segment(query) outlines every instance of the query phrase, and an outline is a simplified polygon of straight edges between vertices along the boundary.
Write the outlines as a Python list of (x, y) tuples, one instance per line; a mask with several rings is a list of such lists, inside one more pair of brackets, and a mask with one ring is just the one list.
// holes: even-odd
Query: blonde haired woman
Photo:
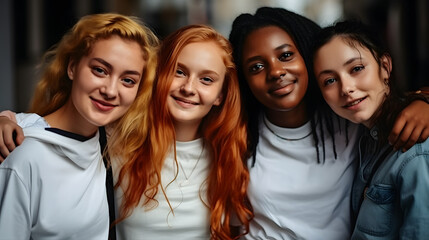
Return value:
[(114, 125), (130, 108), (130, 112), (145, 111), (145, 106), (132, 104), (136, 98), (145, 100), (150, 98), (150, 91), (155, 72), (157, 40), (156, 36), (136, 19), (116, 14), (99, 14), (84, 17), (64, 36), (57, 46), (46, 54), (42, 77), (37, 86), (31, 109), (35, 114), (17, 115), (19, 122), (24, 125), (27, 123), (34, 126), (23, 129), (26, 137), (22, 144), (10, 154), (0, 166), (0, 226), (1, 238), (14, 239), (107, 239), (109, 230), (109, 214), (105, 187), (106, 173), (100, 150), (98, 127), (109, 124)]

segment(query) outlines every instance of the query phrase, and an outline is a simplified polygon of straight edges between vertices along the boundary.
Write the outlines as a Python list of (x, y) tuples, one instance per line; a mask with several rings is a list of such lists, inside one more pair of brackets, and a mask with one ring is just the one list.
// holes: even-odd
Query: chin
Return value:
[(104, 117), (105, 118), (101, 117), (96, 117), (98, 118), (91, 118), (89, 122), (96, 127), (101, 127), (107, 125), (112, 122), (114, 122), (110, 119), (112, 118)]

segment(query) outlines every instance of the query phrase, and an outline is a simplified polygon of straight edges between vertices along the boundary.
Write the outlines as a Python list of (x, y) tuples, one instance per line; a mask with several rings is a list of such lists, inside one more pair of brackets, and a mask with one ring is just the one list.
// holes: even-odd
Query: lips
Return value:
[(190, 107), (188, 106), (192, 105), (190, 106), (199, 105), (198, 103), (187, 99), (178, 97), (172, 96), (175, 101), (180, 105), (184, 107)]
[(117, 105), (112, 104), (104, 101), (93, 98), (91, 98), (91, 99), (93, 103), (96, 108), (102, 111), (109, 111), (116, 107)]
[(284, 95), (290, 93), (293, 89), (293, 84), (297, 82), (296, 80), (287, 80), (283, 78), (279, 80), (278, 80), (275, 85), (274, 85), (269, 89), (269, 93), (271, 94), (278, 95)]
[(356, 99), (352, 101), (349, 101), (346, 105), (342, 106), (345, 108), (349, 108), (354, 106), (358, 104), (367, 98), (365, 97), (357, 99)]

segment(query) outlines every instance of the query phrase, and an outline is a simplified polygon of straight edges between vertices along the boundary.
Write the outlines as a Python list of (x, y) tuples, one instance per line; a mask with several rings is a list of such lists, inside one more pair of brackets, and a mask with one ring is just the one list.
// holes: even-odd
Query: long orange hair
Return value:
[(191, 25), (178, 30), (166, 38), (162, 44), (159, 54), (157, 77), (154, 84), (150, 113), (151, 126), (140, 148), (127, 151), (127, 142), (134, 142), (142, 137), (138, 134), (127, 135), (128, 139), (117, 135), (113, 140), (121, 143), (124, 147), (121, 156), (124, 160), (116, 187), (124, 183), (124, 197), (121, 215), (122, 219), (130, 215), (133, 209), (138, 206), (143, 196), (143, 206), (154, 200), (160, 186), (161, 170), (167, 154), (175, 145), (175, 131), (170, 113), (167, 107), (167, 99), (169, 91), (177, 66), (178, 55), (186, 45), (196, 42), (213, 42), (222, 50), (223, 60), (227, 70), (222, 90), (223, 94), (223, 102), (218, 106), (214, 106), (203, 120), (199, 128), (200, 133), (210, 150), (212, 163), (211, 168), (207, 181), (207, 196), (210, 213), (210, 230), (212, 239), (230, 239), (230, 216), (235, 214), (245, 227), (247, 232), (249, 223), (252, 213), (246, 203), (246, 191), (249, 179), (249, 174), (242, 161), (245, 156), (246, 148), (246, 126), (242, 116), (240, 95), (235, 65), (232, 60), (232, 49), (227, 39), (210, 27), (202, 25)]

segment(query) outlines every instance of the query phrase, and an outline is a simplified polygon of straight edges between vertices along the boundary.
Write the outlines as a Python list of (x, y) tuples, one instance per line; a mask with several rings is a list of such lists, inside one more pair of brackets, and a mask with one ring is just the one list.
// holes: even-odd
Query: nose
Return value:
[(195, 93), (195, 81), (194, 77), (191, 77), (191, 76), (187, 78), (180, 88), (180, 90), (183, 94), (188, 95), (194, 95)]
[(107, 99), (111, 99), (116, 97), (118, 93), (117, 82), (114, 78), (108, 78), (101, 87), (100, 90), (101, 95)]
[(276, 60), (271, 61), (269, 64), (269, 70), (270, 68), (268, 79), (271, 80), (277, 80), (282, 77), (286, 75), (287, 72), (285, 67), (284, 64), (276, 59)]
[(340, 79), (341, 85), (341, 92), (343, 96), (348, 96), (354, 92), (355, 90), (355, 84), (353, 80), (351, 79), (346, 78), (348, 77), (344, 77)]

